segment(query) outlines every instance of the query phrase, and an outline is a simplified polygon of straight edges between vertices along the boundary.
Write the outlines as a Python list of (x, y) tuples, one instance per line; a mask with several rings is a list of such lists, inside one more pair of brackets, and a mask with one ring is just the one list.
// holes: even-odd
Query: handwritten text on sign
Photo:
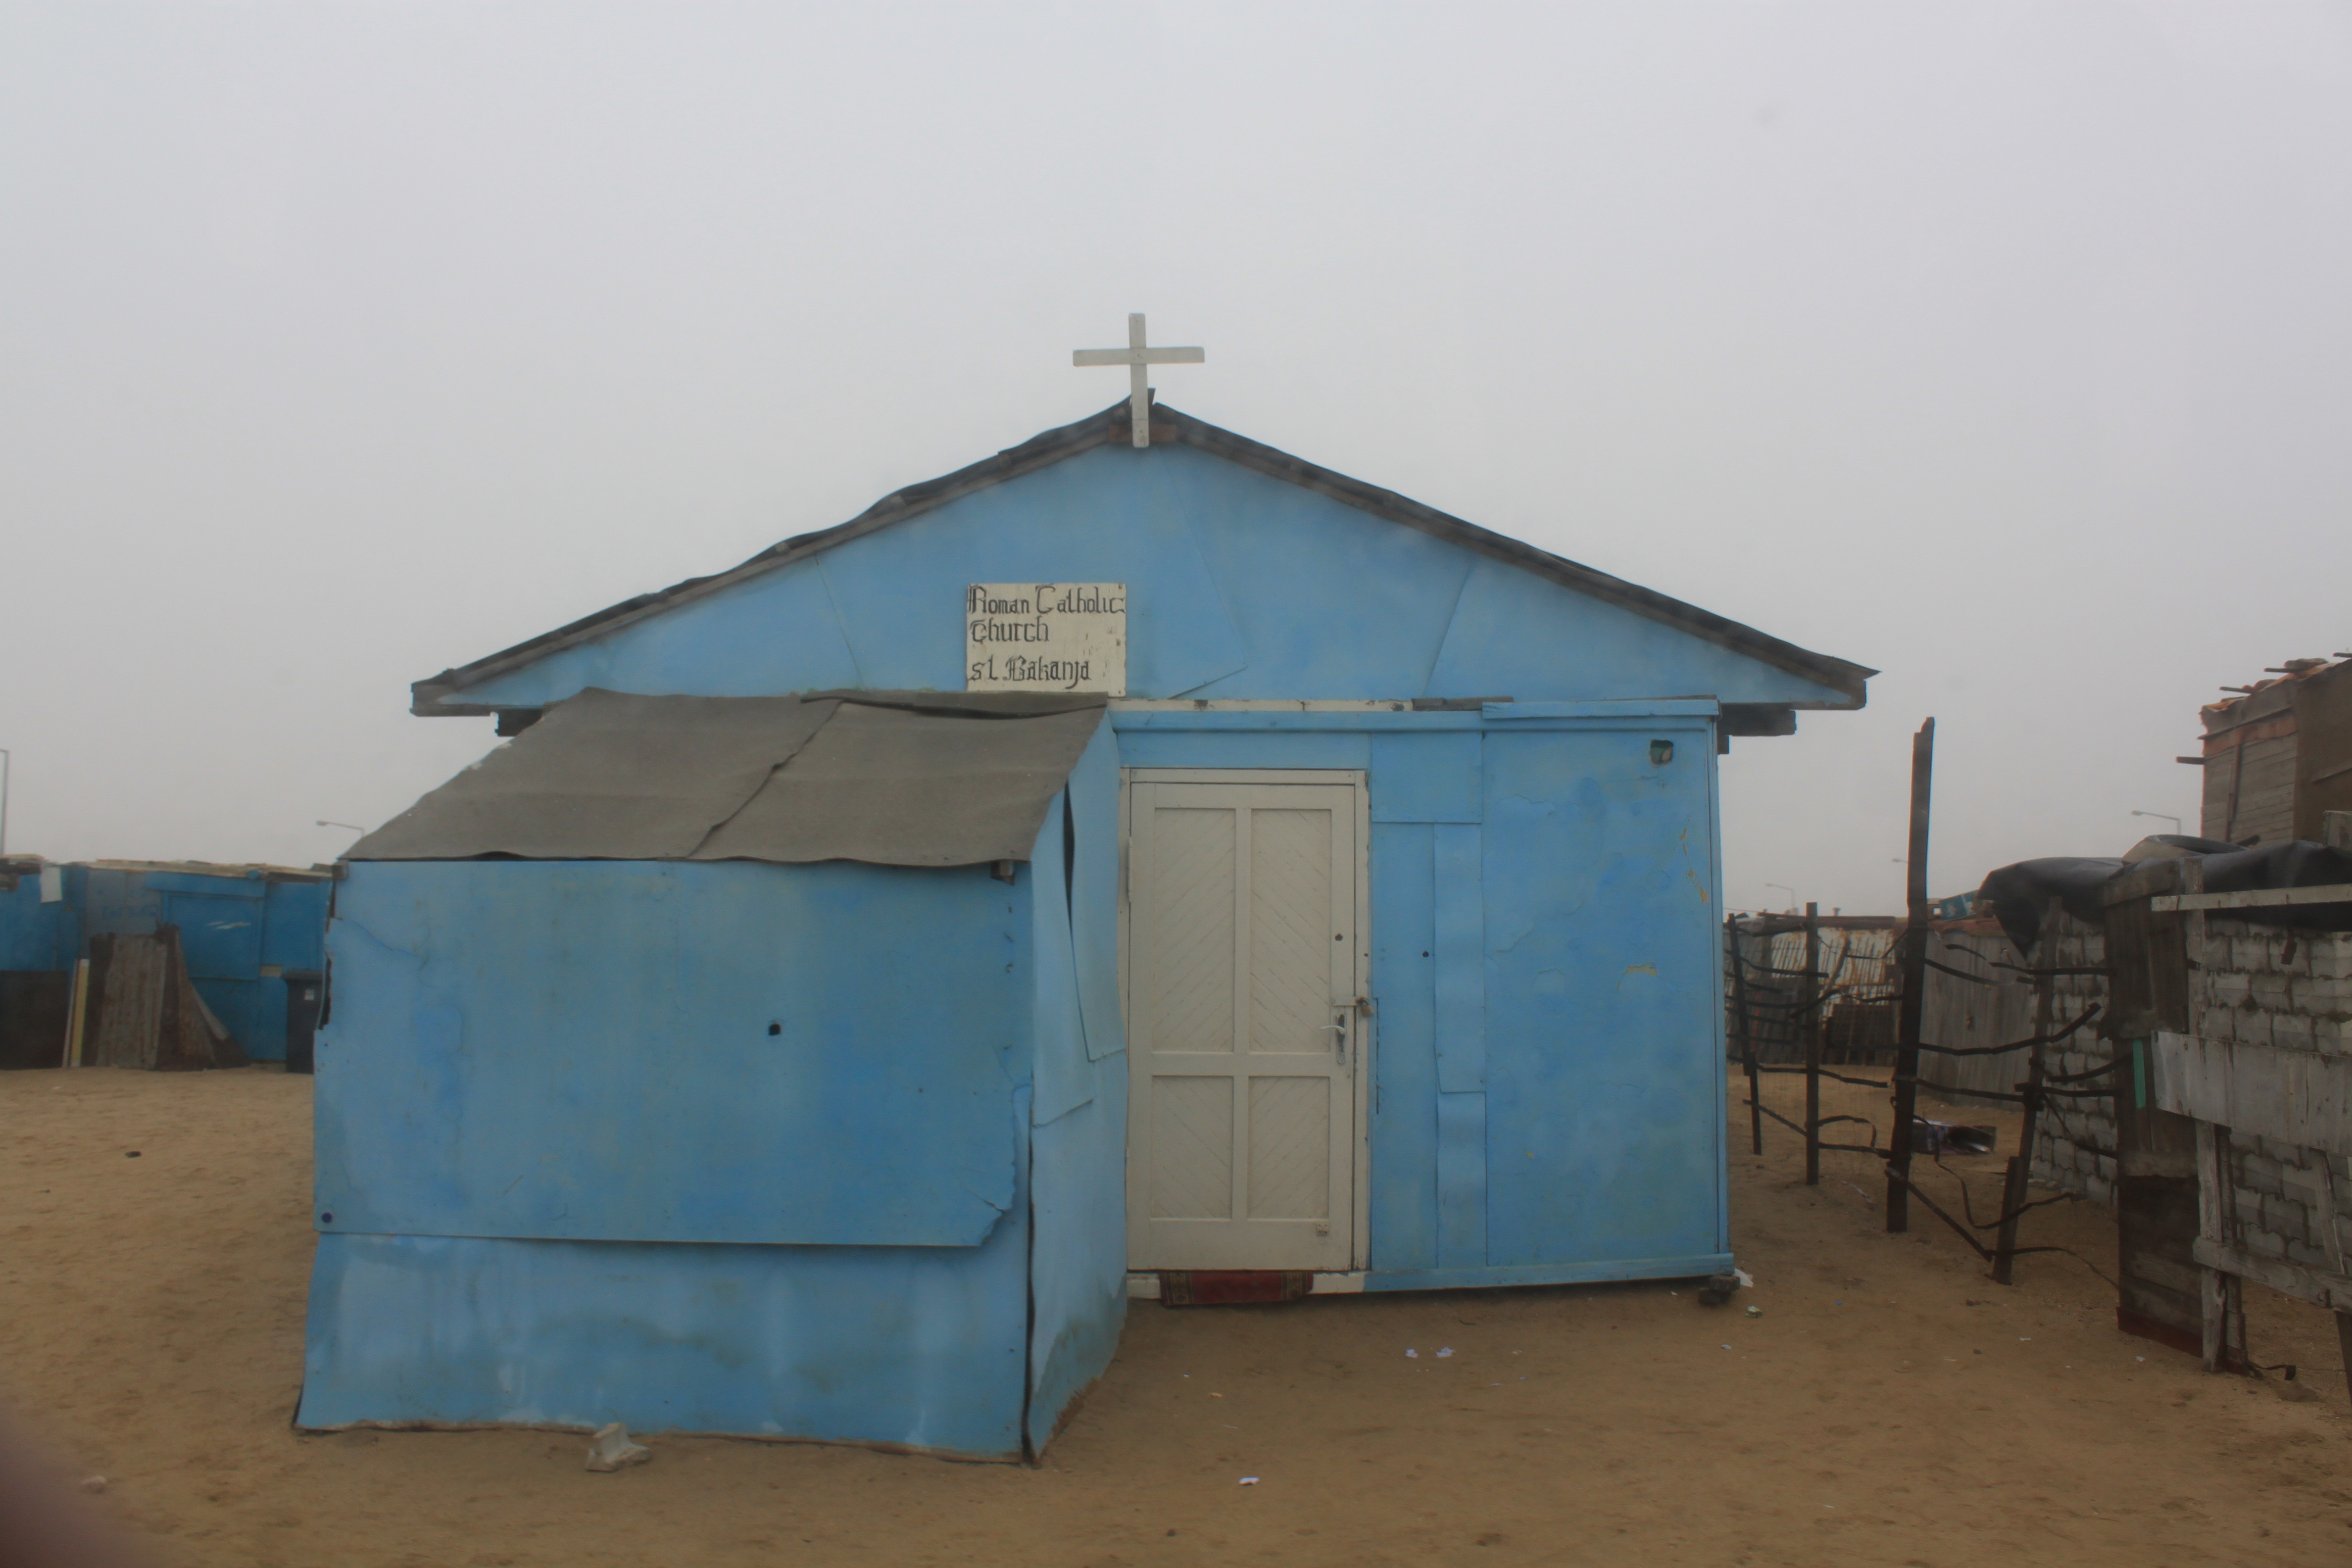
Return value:
[(967, 690), (1053, 690), (1125, 695), (1126, 589), (1122, 584), (972, 584), (966, 592)]

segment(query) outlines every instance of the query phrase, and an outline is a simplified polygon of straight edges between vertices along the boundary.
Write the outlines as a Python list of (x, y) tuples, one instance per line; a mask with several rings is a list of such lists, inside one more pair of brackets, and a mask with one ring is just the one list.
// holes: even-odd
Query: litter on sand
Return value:
[(1405, 1350), (1404, 1354), (1408, 1359), (1417, 1359), (1418, 1352), (1416, 1349), (1409, 1348)]
[(1438, 1349), (1435, 1353), (1438, 1358), (1445, 1358), (1450, 1357), (1455, 1352), (1449, 1347)]
[(598, 1429), (587, 1452), (585, 1467), (590, 1471), (613, 1472), (626, 1467), (646, 1463), (653, 1457), (650, 1449), (631, 1441), (625, 1425), (616, 1421)]
[(1238, 1484), (1244, 1486), (1254, 1486), (1259, 1484), (1259, 1478), (1254, 1476), (1240, 1478)]
[(1913, 1148), (1916, 1152), (1933, 1154), (1948, 1152), (1976, 1154), (1991, 1152), (1997, 1142), (1997, 1130), (1991, 1127), (1943, 1122), (1915, 1117), (1913, 1123)]
[(1751, 1275), (1746, 1270), (1735, 1268), (1732, 1272), (1736, 1275), (1742, 1289), (1753, 1289), (1755, 1282)]

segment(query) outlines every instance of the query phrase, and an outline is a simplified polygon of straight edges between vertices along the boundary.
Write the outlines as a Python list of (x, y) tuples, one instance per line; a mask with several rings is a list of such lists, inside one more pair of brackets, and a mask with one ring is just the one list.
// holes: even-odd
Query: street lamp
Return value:
[(1796, 904), (1796, 889), (1785, 885), (1767, 882), (1767, 889), (1777, 889), (1789, 892), (1790, 896), (1790, 909), (1792, 913)]
[(2174, 826), (2175, 836), (2183, 834), (2182, 817), (2168, 814), (2156, 813), (2134, 809), (2129, 814), (2135, 816), (2140, 816), (2170, 821)]
[(354, 832), (363, 834), (369, 831), (361, 826), (327, 819), (315, 819), (316, 826), (343, 828)]
[(8, 790), (13, 766), (12, 752), (5, 749), (0, 749), (0, 855), (5, 855)]

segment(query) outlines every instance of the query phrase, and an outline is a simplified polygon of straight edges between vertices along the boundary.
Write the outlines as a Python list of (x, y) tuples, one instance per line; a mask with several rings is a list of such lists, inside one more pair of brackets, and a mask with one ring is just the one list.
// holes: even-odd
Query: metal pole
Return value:
[(1907, 1231), (1907, 1201), (1922, 1026), (1928, 920), (1927, 866), (1935, 721), (1931, 716), (1914, 738), (1907, 873), (1906, 921), (1902, 964), (1902, 988), (1894, 1083), (1894, 1122), (1889, 1137), (1886, 1229), (1890, 1234)]
[(2020, 1086), (2023, 1098), (2018, 1152), (2008, 1162), (1992, 1274), (1995, 1282), (2011, 1285), (2020, 1210), (2027, 1196), (2031, 1162), (2038, 1136), (2037, 1124), (2044, 1068), (2042, 1039), (2049, 1035), (2054, 1019), (2054, 982), (2048, 974), (2034, 977), (2036, 1002), (2034, 1033), (2037, 1042), (2030, 1047), (2027, 1079)]
[(1805, 1074), (1806, 1184), (1818, 1185), (1820, 1181), (1820, 1090), (1822, 1036), (1815, 1013), (1818, 1007), (1819, 929), (1817, 902), (1808, 902), (1805, 910), (1805, 968), (1801, 977), (1796, 1018), (1802, 1034)]
[(6, 749), (0, 749), (0, 856), (5, 856), (5, 850), (8, 796), (13, 769), (13, 753)]
[(1726, 916), (1732, 974), (1735, 1016), (1748, 1089), (1750, 1114), (1752, 1152), (1759, 1156), (1763, 1152), (1761, 1134), (1762, 1118), (1759, 1090), (1759, 1079), (1753, 1026), (1749, 1016), (1745, 979), (1745, 963), (1739, 948), (1737, 916)]

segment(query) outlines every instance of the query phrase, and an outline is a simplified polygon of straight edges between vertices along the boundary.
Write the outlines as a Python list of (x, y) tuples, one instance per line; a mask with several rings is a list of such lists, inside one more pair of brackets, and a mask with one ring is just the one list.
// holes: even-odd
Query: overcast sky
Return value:
[(2352, 649), (2352, 11), (2292, 5), (0, 5), (0, 743), (15, 754), (7, 848), (52, 856), (314, 861), (394, 812), (492, 744), (488, 721), (410, 718), (406, 685), (639, 592), (715, 569), (1113, 401), (1120, 377), (1069, 368), (1070, 349), (1119, 342), (1128, 310), (1209, 360), (1157, 375), (1168, 402), (1222, 426), (1882, 673), (1862, 714), (1806, 715), (1795, 739), (1740, 741), (1724, 765), (1727, 897), (1736, 909), (1810, 898), (1855, 912), (1899, 906), (1909, 731), (1939, 720), (1934, 891), (2029, 855), (2121, 852), (2160, 810), (2195, 820), (2197, 706), (2288, 658)]

